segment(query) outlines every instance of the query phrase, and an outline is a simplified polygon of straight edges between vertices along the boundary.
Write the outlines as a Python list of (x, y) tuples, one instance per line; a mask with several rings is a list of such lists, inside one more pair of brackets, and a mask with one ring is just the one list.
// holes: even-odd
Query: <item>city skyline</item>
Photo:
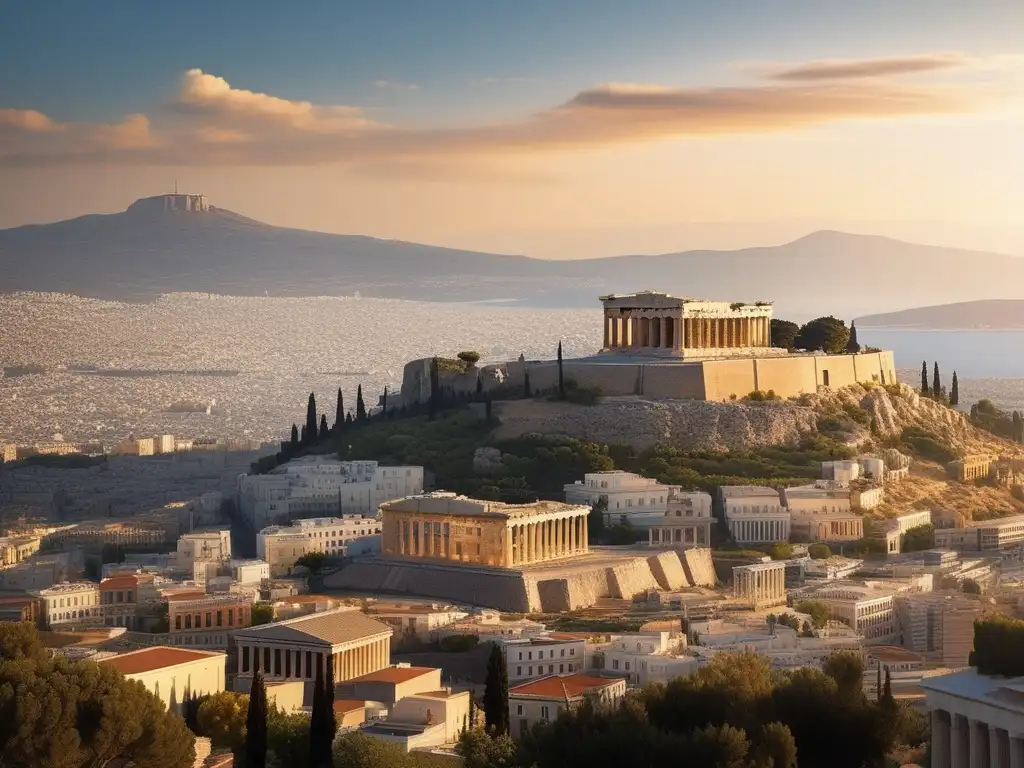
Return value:
[[(10, 9), (0, 40), (0, 62), (22, 75), (0, 85), (0, 228), (124, 209), (134, 198), (172, 190), (206, 193), (213, 204), (284, 226), (563, 258), (697, 247), (734, 247), (792, 239), (807, 230), (829, 226), (1017, 253), (1021, 242), (1015, 216), (1024, 198), (1024, 9), (1004, 3), (903, 2), (898, 10), (873, 1), (854, 9), (824, 2), (811, 14), (797, 4), (643, 2), (629, 9), (605, 2), (479, 6), (455, 0), (421, 6), (395, 1), (369, 5), (313, 3), (291, 10), (264, 3), (181, 3), (169, 8), (106, 1), (106, 13), (75, 4)], [(744, 224), (743, 234), (717, 231), (706, 223)]]

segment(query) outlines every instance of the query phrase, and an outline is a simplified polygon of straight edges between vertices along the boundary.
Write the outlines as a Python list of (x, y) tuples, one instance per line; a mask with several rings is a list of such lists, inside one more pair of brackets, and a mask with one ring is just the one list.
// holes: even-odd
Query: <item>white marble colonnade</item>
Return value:
[(745, 600), (753, 606), (775, 603), (786, 600), (785, 565), (780, 563), (771, 567), (747, 566), (741, 566), (733, 569), (733, 591), (735, 597)]
[(788, 541), (790, 534), (790, 525), (787, 519), (760, 519), (756, 518), (748, 519), (741, 517), (732, 517), (728, 519), (729, 532), (737, 542), (746, 543)]
[(611, 349), (638, 347), (676, 349), (754, 348), (770, 346), (770, 317), (680, 318), (677, 313), (657, 310), (606, 310), (604, 326), (604, 348)]
[(983, 721), (971, 719), (963, 715), (936, 708), (931, 710), (931, 758), (933, 768), (1024, 768), (1024, 734), (1010, 732), (1002, 728), (992, 727)]
[(253, 643), (241, 638), (237, 640), (238, 675), (250, 675), (257, 671), (262, 671), (266, 680), (315, 680), (317, 665), (326, 665), (326, 658), (331, 658), (335, 682), (341, 682), (390, 666), (390, 637), (373, 638), (368, 641), (315, 649), (311, 646), (291, 645), (284, 643)]
[(505, 534), (505, 564), (510, 567), (518, 567), (560, 558), (575, 556), (586, 553), (589, 549), (589, 543), (587, 527), (587, 516), (583, 514), (561, 514), (548, 519), (510, 519)]

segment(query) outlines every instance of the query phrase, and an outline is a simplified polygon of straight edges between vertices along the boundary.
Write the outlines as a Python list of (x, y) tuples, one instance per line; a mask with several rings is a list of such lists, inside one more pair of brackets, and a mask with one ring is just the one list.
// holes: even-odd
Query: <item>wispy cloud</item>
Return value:
[(404, 90), (419, 90), (420, 86), (414, 83), (408, 83), (397, 81), (382, 79), (378, 79), (374, 84), (376, 88), (381, 89)]
[[(185, 72), (173, 102), (149, 116), (137, 114), (113, 124), (63, 124), (33, 110), (0, 109), (0, 164), (28, 166), (61, 163), (265, 165), (331, 163), (387, 166), (391, 172), (403, 165), (422, 169), (443, 168), (446, 161), (474, 162), (484, 158), (495, 162), (517, 151), (564, 150), (675, 137), (782, 131), (855, 119), (878, 119), (977, 112), (1006, 95), (985, 82), (907, 83), (900, 76), (965, 66), (970, 59), (949, 53), (858, 61), (820, 61), (775, 68), (747, 87), (675, 88), (659, 84), (611, 83), (578, 92), (559, 105), (513, 120), (493, 124), (428, 128), (389, 125), (373, 120), (359, 106), (322, 105), (234, 87), (223, 78), (195, 69)], [(378, 87), (400, 87), (389, 80)]]
[(470, 85), (490, 85), (508, 83), (526, 83), (537, 82), (537, 78), (527, 77), (520, 77), (514, 76), (498, 77), (493, 76), (470, 80)]
[(773, 76), (774, 80), (805, 82), (809, 81), (842, 80), (896, 76), (967, 67), (972, 61), (971, 57), (958, 53), (929, 53), (917, 55), (888, 57), (856, 60), (820, 60), (807, 62), (775, 72)]

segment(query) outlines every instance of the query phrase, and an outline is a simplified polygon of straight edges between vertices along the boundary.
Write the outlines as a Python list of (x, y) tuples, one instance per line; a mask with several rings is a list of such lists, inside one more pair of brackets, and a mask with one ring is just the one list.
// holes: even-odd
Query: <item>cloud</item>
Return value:
[(60, 124), (32, 110), (0, 109), (0, 165), (27, 166), (61, 163), (101, 163), (137, 165), (295, 165), (334, 163), (351, 168), (387, 167), (387, 172), (423, 175), (447, 164), (487, 161), (495, 167), (518, 151), (560, 151), (677, 137), (782, 131), (851, 120), (976, 113), (1006, 95), (987, 83), (907, 84), (896, 76), (952, 66), (953, 54), (930, 54), (921, 56), (841, 62), (813, 62), (776, 70), (743, 87), (675, 88), (655, 83), (608, 83), (576, 93), (561, 104), (512, 120), (490, 124), (434, 128), (389, 125), (375, 120), (357, 106), (322, 105), (236, 88), (222, 78), (193, 68), (184, 74), (174, 100), (150, 116), (134, 114), (115, 124)]
[(973, 60), (964, 54), (956, 53), (928, 53), (919, 55), (852, 60), (820, 60), (808, 62), (776, 72), (772, 75), (774, 80), (803, 82), (812, 81), (857, 79), (895, 76), (928, 72), (969, 66)]
[(412, 83), (407, 83), (382, 79), (378, 79), (374, 84), (376, 88), (381, 89), (404, 90), (419, 90), (419, 85)]

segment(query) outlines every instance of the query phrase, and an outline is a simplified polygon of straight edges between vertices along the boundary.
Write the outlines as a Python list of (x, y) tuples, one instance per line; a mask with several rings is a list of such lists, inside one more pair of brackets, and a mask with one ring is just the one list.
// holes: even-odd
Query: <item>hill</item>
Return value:
[(869, 315), (855, 320), (859, 328), (895, 328), (933, 330), (963, 330), (974, 329), (1003, 330), (1024, 328), (1024, 300), (1005, 299), (964, 302), (923, 307), (883, 314)]
[(848, 316), (932, 302), (1001, 297), (1007, 287), (1024, 278), (1024, 259), (1003, 255), (915, 245), (886, 238), (821, 231), (782, 246), (559, 261), (483, 253), (353, 235), (337, 235), (271, 226), (213, 206), (203, 211), (164, 210), (136, 203), (123, 213), (87, 216), (51, 224), (25, 226), (0, 231), (0, 292), (49, 291), (120, 300), (145, 300), (169, 292), (289, 296), (361, 294), (374, 297), (448, 301), (512, 300), (537, 306), (593, 306), (596, 295), (650, 289), (708, 298), (775, 301), (780, 315), (802, 317), (825, 313)]

